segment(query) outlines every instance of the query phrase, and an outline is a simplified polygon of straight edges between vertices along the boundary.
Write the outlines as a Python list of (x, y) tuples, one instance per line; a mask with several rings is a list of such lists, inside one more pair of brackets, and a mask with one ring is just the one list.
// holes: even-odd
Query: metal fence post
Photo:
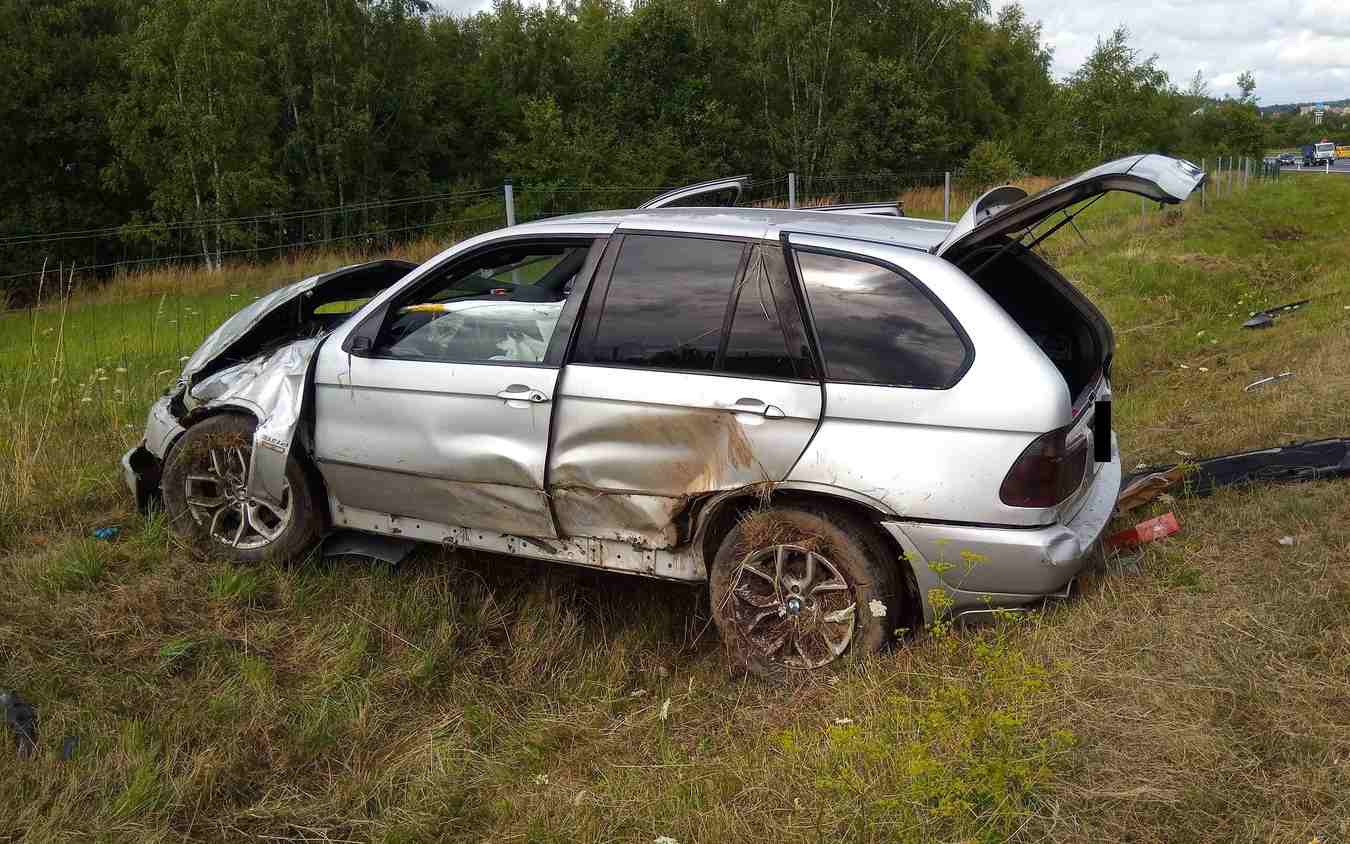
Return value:
[(788, 203), (789, 210), (797, 208), (796, 193), (796, 176), (794, 171), (790, 171), (787, 175)]
[(514, 203), (513, 183), (511, 178), (506, 178), (504, 185), (504, 191), (505, 209), (507, 226), (514, 226), (516, 221)]
[(943, 216), (944, 221), (949, 221), (950, 194), (951, 184), (951, 175), (950, 171), (944, 171)]
[[(1201, 182), (1201, 206), (1203, 212), (1206, 206), (1206, 187), (1209, 181), (1207, 177)], [(1207, 159), (1202, 157), (1202, 163), (1201, 168), (1202, 172), (1206, 172)]]

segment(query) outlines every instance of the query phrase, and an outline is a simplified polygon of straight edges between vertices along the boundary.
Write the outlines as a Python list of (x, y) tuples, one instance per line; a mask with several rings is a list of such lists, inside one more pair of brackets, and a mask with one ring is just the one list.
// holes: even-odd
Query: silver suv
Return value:
[[(1204, 177), (1195, 165), (1146, 154), (1102, 165), (1034, 196), (1009, 186), (985, 193), (956, 224), (895, 216), (894, 206), (805, 210), (723, 207), (659, 207), (579, 215), (510, 227), (461, 242), (420, 266), (387, 260), (345, 268), (278, 289), (229, 319), (190, 357), (176, 386), (151, 409), (143, 443), (123, 457), (126, 480), (143, 505), (159, 492), (174, 529), (204, 550), (241, 562), (301, 555), (323, 538), (325, 553), (361, 553), (395, 561), (417, 540), (709, 585), (722, 636), (749, 667), (767, 673), (819, 668), (847, 653), (877, 650), (899, 629), (917, 629), (939, 613), (968, 614), (1021, 605), (1067, 590), (1112, 513), (1122, 475), (1110, 422), (1112, 333), (1099, 311), (1031, 248), (1110, 189), (1171, 203), (1183, 201)], [(698, 189), (675, 193), (670, 201), (698, 201)]]

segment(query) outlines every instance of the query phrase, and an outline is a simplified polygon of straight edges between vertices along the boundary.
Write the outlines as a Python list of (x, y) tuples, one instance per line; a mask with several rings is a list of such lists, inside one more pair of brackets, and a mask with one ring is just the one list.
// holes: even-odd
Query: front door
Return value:
[(544, 490), (544, 472), (559, 366), (578, 304), (571, 294), (583, 287), (604, 245), (598, 241), (555, 238), (511, 241), (487, 247), (451, 261), (393, 299), (354, 330), (341, 346), (329, 343), (321, 353), (315, 377), (315, 455), (329, 491), (339, 505), (403, 517), (532, 537), (558, 536)]
[(573, 354), (559, 385), (547, 484), (560, 530), (565, 534), (623, 540), (656, 549), (681, 542), (680, 517), (698, 496), (785, 478), (809, 442), (821, 417), (822, 391), (780, 245), (672, 235), (630, 233), (611, 241), (579, 326)]

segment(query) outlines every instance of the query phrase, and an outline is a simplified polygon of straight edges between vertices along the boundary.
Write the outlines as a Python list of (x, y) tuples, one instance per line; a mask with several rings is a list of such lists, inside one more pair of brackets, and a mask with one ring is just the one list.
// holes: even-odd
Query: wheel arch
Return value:
[(743, 516), (758, 507), (780, 505), (809, 506), (840, 514), (868, 531), (879, 546), (884, 548), (896, 565), (906, 593), (905, 615), (912, 628), (917, 630), (924, 618), (922, 600), (912, 562), (894, 537), (880, 525), (882, 519), (895, 519), (897, 514), (875, 499), (845, 489), (818, 484), (784, 482), (776, 484), (757, 484), (718, 494), (706, 500), (694, 515), (693, 541), (707, 564), (711, 564), (723, 539)]

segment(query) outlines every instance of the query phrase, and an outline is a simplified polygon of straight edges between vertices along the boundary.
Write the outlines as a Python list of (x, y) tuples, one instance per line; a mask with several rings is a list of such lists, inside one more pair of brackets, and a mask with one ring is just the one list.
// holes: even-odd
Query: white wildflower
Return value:
[(833, 719), (836, 726), (843, 726), (850, 725), (854, 723), (853, 719), (846, 717), (841, 717)]
[(637, 698), (645, 696), (648, 692), (644, 689), (637, 689), (630, 693), (630, 697)]
[(874, 598), (869, 603), (869, 610), (874, 618), (884, 618), (887, 612), (887, 608), (885, 604), (879, 600)]
[(661, 707), (659, 713), (659, 719), (664, 722), (668, 719), (670, 710), (671, 702), (671, 698), (666, 698)]
[(547, 774), (542, 773), (535, 775), (534, 780), (535, 785), (544, 786), (549, 785), (549, 779)]
[(657, 837), (652, 844), (678, 844), (677, 840), (669, 836), (662, 835)]

